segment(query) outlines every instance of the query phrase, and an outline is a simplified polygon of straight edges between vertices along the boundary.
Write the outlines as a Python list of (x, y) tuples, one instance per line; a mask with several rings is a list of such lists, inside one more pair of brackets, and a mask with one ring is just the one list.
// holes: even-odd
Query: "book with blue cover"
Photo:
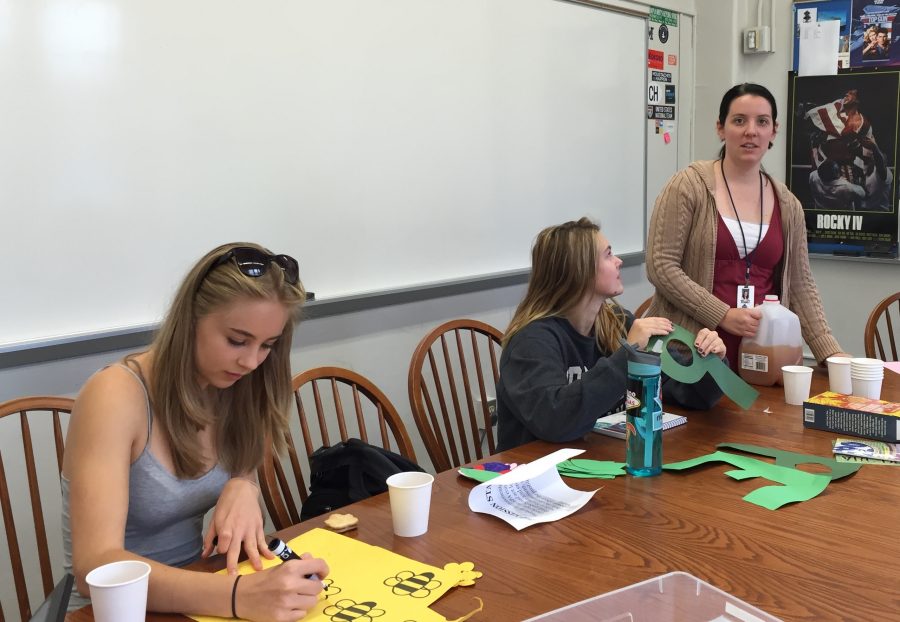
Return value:
[(883, 461), (900, 462), (900, 444), (894, 443), (887, 443), (876, 441), (865, 441), (858, 439), (854, 439), (838, 438), (834, 443), (833, 452), (837, 454), (853, 456)]

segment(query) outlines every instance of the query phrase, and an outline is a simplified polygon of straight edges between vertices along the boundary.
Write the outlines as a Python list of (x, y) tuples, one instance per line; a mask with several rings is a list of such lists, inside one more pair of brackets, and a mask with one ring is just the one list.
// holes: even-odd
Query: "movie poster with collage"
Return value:
[(801, 202), (805, 212), (810, 253), (889, 258), (898, 258), (898, 198), (896, 176), (898, 137), (898, 100), (900, 96), (900, 70), (865, 71), (848, 70), (832, 76), (797, 76), (793, 71), (789, 75), (789, 93), (788, 110), (794, 111), (788, 126), (789, 152), (786, 177), (789, 187)]

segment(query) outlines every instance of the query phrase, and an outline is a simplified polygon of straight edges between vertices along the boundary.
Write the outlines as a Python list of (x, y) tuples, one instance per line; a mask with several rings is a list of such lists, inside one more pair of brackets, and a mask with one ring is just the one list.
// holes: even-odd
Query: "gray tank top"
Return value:
[[(126, 522), (124, 549), (169, 566), (184, 566), (198, 559), (202, 549), (202, 532), (204, 515), (215, 505), (230, 475), (218, 464), (197, 479), (179, 479), (164, 468), (151, 453), (149, 442), (153, 419), (146, 387), (141, 377), (127, 366), (119, 364), (134, 376), (144, 389), (148, 422), (148, 441), (138, 458), (131, 464), (129, 474), (129, 504)], [(64, 549), (64, 569), (72, 573), (72, 546), (69, 507), (69, 482), (64, 476), (61, 480), (62, 502), (62, 530)], [(79, 608), (91, 602), (73, 591), (68, 610)]]

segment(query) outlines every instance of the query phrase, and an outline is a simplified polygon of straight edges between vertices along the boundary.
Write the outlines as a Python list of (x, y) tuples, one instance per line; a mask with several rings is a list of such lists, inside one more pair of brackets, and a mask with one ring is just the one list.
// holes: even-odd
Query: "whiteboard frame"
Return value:
[[(525, 284), (530, 276), (530, 269), (522, 269), (475, 277), (436, 282), (414, 286), (309, 302), (304, 306), (301, 321), (337, 316), (342, 314), (373, 310), (386, 307)], [(133, 327), (11, 344), (0, 346), (0, 370), (25, 365), (42, 363), (118, 350), (137, 349), (147, 346), (151, 343), (158, 324), (148, 324)], [(622, 267), (641, 265), (645, 262), (645, 252), (621, 254)]]

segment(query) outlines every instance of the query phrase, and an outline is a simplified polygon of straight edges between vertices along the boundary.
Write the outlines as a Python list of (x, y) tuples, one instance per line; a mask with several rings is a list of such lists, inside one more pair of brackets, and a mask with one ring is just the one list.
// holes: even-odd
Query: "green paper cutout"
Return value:
[(465, 467), (459, 467), (458, 472), (463, 476), (483, 483), (491, 480), (501, 475), (501, 473), (494, 471), (490, 471)]
[(831, 479), (828, 475), (810, 473), (792, 468), (769, 463), (753, 458), (720, 451), (711, 454), (676, 463), (662, 465), (664, 470), (683, 470), (711, 462), (726, 462), (741, 469), (736, 471), (727, 471), (725, 474), (734, 479), (739, 480), (761, 477), (782, 484), (781, 486), (764, 486), (753, 491), (743, 497), (744, 500), (771, 510), (775, 510), (788, 503), (804, 501), (811, 499), (824, 491)]
[(830, 480), (836, 480), (852, 474), (859, 470), (861, 464), (839, 463), (834, 458), (791, 452), (783, 450), (752, 445), (731, 443), (720, 443), (717, 448), (726, 448), (775, 458), (775, 464), (780, 466), (793, 468), (801, 464), (818, 464), (828, 467), (831, 471)]
[(606, 461), (601, 461), (586, 459), (570, 459), (562, 462), (557, 465), (558, 472), (563, 476), (577, 478), (587, 478), (612, 479), (620, 475), (626, 475), (624, 469), (625, 463)]
[[(718, 356), (712, 355), (701, 357), (694, 346), (695, 335), (677, 324), (673, 324), (673, 331), (667, 335), (652, 337), (648, 343), (648, 349), (654, 350), (660, 341), (663, 345), (660, 355), (662, 371), (675, 380), (687, 384), (693, 384), (699, 381), (708, 372), (726, 396), (744, 409), (748, 409), (760, 394), (736, 374)], [(669, 341), (673, 339), (684, 343), (692, 352), (692, 364), (683, 365), (673, 359), (667, 348)]]

